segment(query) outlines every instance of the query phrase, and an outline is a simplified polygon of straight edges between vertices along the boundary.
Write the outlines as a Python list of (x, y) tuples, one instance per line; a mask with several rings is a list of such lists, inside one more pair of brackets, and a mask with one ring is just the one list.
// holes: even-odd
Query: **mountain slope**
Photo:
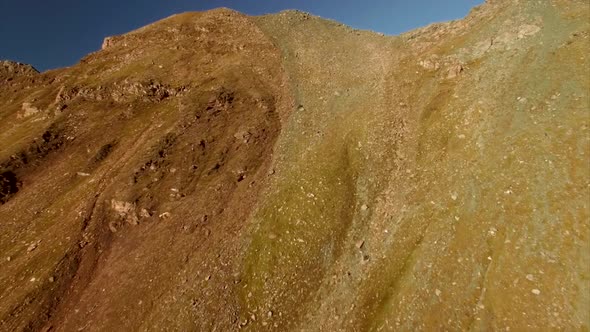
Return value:
[(176, 15), (125, 35), (106, 38), (102, 48), (72, 67), (39, 74), (32, 68), (8, 64), (0, 79), (0, 170), (2, 231), (0, 237), (0, 330), (239, 330), (307, 331), (466, 330), (588, 329), (590, 321), (589, 169), (589, 6), (583, 1), (501, 1), (491, 1), (473, 10), (465, 19), (431, 26), (394, 37), (356, 30), (297, 11), (252, 18), (226, 9)]

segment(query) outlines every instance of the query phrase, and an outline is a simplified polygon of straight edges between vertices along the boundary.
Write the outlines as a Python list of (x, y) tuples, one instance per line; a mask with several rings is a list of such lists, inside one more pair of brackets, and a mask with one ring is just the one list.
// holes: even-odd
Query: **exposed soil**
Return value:
[(226, 9), (176, 15), (124, 35), (106, 38), (101, 51), (89, 55), (73, 67), (40, 73), (28, 65), (0, 62), (0, 331), (237, 331), (544, 330), (587, 330), (590, 325), (590, 140), (589, 9), (587, 2), (558, 0), (542, 2), (497, 0), (476, 8), (463, 20), (437, 24), (394, 37), (354, 29), (295, 10), (253, 18)]

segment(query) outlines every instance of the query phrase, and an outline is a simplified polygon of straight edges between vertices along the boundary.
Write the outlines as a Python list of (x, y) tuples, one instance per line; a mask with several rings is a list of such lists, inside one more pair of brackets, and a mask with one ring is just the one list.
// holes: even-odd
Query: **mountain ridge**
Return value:
[(0, 330), (233, 330), (272, 331), (456, 330), (587, 329), (589, 324), (589, 228), (588, 105), (588, 5), (582, 1), (550, 1), (489, 1), (473, 10), (465, 19), (433, 25), (392, 37), (361, 31), (299, 11), (252, 17), (227, 9), (174, 15), (124, 35), (107, 37), (102, 48), (71, 67), (15, 77), (0, 87), (0, 168), (2, 233), (0, 237)]

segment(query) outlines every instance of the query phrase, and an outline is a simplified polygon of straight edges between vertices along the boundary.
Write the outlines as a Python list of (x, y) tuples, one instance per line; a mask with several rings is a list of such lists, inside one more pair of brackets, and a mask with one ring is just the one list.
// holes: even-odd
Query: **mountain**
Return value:
[(135, 31), (105, 39), (102, 48), (71, 67), (38, 73), (32, 66), (0, 61), (0, 331), (130, 331), (141, 330), (248, 331), (583, 330), (590, 329), (590, 55), (590, 9), (587, 0), (494, 0), (473, 9), (466, 18), (392, 36), (357, 30), (295, 10), (252, 18), (228, 9), (175, 15)]

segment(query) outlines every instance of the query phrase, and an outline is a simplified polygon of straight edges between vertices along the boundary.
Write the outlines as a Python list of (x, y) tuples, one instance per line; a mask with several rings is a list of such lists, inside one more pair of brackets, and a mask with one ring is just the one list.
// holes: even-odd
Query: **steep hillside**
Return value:
[(100, 51), (89, 55), (73, 67), (39, 73), (33, 67), (11, 62), (0, 62), (0, 330), (103, 331), (134, 330), (254, 331), (559, 330), (590, 329), (590, 7), (586, 1), (561, 0), (535, 1), (495, 0), (476, 8), (463, 20), (436, 24), (395, 37), (360, 31), (295, 10), (254, 18), (226, 9), (176, 15), (127, 34), (106, 38)]

